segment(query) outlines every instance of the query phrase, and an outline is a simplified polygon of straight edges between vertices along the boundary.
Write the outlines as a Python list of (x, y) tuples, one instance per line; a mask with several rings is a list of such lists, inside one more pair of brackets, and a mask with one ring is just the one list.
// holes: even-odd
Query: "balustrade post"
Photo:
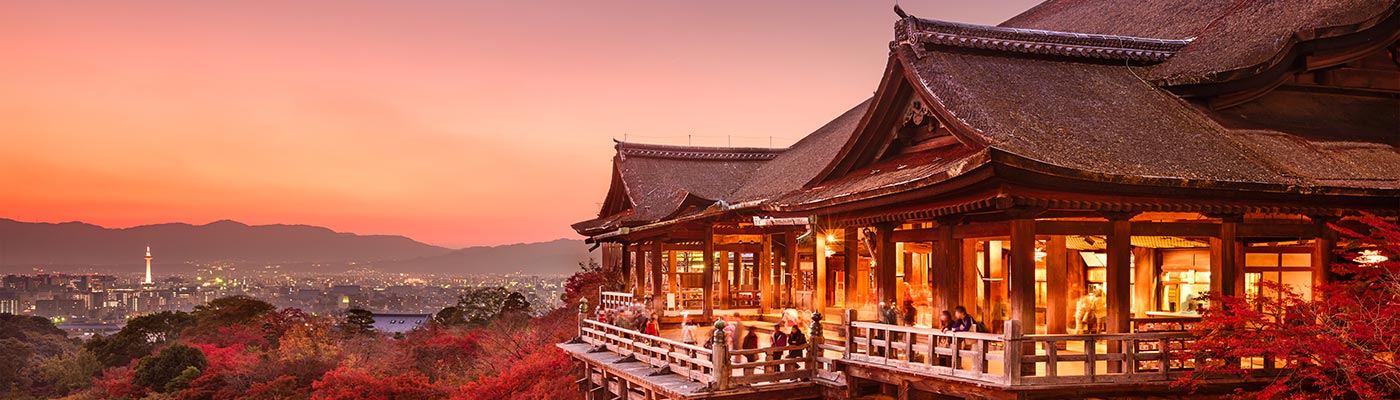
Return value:
[[(1025, 340), (1022, 331), (1021, 320), (1009, 320), (1004, 323), (1004, 357), (1003, 364), (1007, 381), (1011, 385), (1020, 384), (1022, 376), (1027, 373), (1027, 364), (1022, 362), (1023, 354), (1028, 351), (1034, 353), (1034, 343)], [(1029, 363), (1029, 374), (1034, 375), (1034, 363)]]
[(724, 321), (719, 320), (714, 323), (714, 331), (711, 343), (713, 368), (712, 369), (713, 379), (712, 388), (717, 391), (720, 390), (725, 390), (729, 388), (730, 374), (730, 363), (724, 329), (725, 325)]
[(588, 306), (586, 298), (580, 298), (577, 320), (577, 336), (573, 339), (568, 342), (570, 343), (584, 343), (584, 331), (586, 324)]
[(809, 338), (809, 349), (806, 359), (806, 367), (810, 372), (812, 379), (818, 377), (818, 365), (817, 358), (821, 356), (823, 351), (821, 345), (824, 340), (823, 333), (823, 329), (821, 325), (822, 317), (821, 312), (813, 312), (811, 317), (813, 322), (810, 327)]
[(846, 309), (844, 312), (844, 325), (846, 345), (846, 350), (842, 357), (845, 359), (849, 359), (851, 354), (853, 354), (856, 350), (857, 345), (855, 339), (856, 328), (852, 324), (856, 319), (856, 310), (852, 309)]

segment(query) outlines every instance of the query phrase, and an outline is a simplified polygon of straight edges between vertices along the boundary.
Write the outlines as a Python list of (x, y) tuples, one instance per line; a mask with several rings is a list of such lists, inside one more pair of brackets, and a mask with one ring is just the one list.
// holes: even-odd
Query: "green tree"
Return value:
[(526, 301), (524, 295), (517, 292), (511, 292), (502, 287), (480, 287), (469, 289), (460, 296), (456, 307), (461, 313), (463, 318), (468, 325), (475, 327), (483, 327), (504, 313), (529, 316), (530, 310), (530, 303)]
[(176, 392), (188, 388), (190, 383), (202, 375), (201, 368), (194, 366), (188, 366), (178, 375), (165, 384), (164, 388), (166, 392)]
[(32, 346), (18, 339), (12, 338), (0, 339), (0, 354), (4, 355), (5, 361), (0, 363), (0, 393), (1, 397), (10, 397), (5, 393), (12, 393), (27, 388), (29, 379), (26, 372), (32, 364), (34, 351)]
[(117, 333), (109, 337), (96, 337), (86, 343), (85, 347), (94, 354), (103, 365), (109, 367), (126, 365), (132, 360), (148, 355), (157, 347), (180, 337), (181, 332), (195, 326), (195, 317), (188, 313), (176, 311), (167, 311), (133, 318)]
[(81, 349), (48, 359), (39, 367), (38, 377), (52, 386), (52, 394), (63, 395), (73, 391), (83, 389), (91, 386), (94, 378), (102, 371), (103, 366), (92, 352), (85, 349)]
[(207, 359), (201, 350), (177, 343), (163, 349), (157, 354), (143, 358), (137, 365), (132, 383), (161, 393), (167, 389), (167, 385), (180, 376), (190, 367), (196, 368), (197, 372), (207, 367)]
[(344, 320), (340, 325), (341, 332), (348, 336), (366, 335), (375, 331), (373, 325), (375, 321), (371, 312), (361, 309), (351, 309), (346, 311)]
[(203, 305), (197, 306), (192, 313), (196, 320), (195, 333), (210, 333), (221, 327), (244, 325), (264, 318), (275, 311), (275, 306), (263, 301), (244, 296), (231, 296), (212, 300)]
[(465, 324), (466, 320), (461, 309), (455, 306), (450, 306), (444, 308), (435, 315), (433, 321), (442, 326), (456, 326)]

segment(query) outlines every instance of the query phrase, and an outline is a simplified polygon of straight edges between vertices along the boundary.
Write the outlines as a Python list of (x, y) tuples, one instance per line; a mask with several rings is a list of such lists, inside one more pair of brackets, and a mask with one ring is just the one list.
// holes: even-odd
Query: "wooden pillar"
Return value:
[(661, 241), (657, 240), (652, 242), (652, 249), (650, 253), (651, 259), (651, 294), (653, 297), (653, 307), (659, 314), (664, 310), (665, 304), (665, 295), (663, 294), (662, 287), (663, 274), (662, 269), (662, 260), (663, 246)]
[(850, 308), (857, 308), (856, 302), (858, 291), (864, 291), (869, 285), (861, 280), (862, 276), (858, 271), (859, 265), (860, 240), (858, 228), (845, 228), (842, 240), (844, 252), (845, 286), (845, 307)]
[[(1131, 329), (1131, 288), (1130, 277), (1131, 247), (1131, 226), (1128, 215), (1111, 215), (1110, 219), (1111, 231), (1107, 238), (1106, 289), (1107, 333), (1128, 333)], [(1111, 361), (1108, 366), (1109, 373), (1121, 373), (1125, 364), (1121, 361)], [(1124, 350), (1121, 342), (1110, 342), (1107, 349), (1109, 354), (1120, 353)]]
[(1047, 242), (1045, 262), (1046, 266), (1047, 305), (1046, 312), (1046, 334), (1067, 334), (1068, 318), (1072, 313), (1070, 307), (1072, 303), (1070, 295), (1068, 282), (1069, 274), (1066, 243), (1066, 237), (1061, 235), (1050, 236)]
[(1237, 237), (1238, 223), (1242, 221), (1242, 216), (1223, 216), (1219, 236), (1210, 239), (1211, 249), (1211, 291), (1227, 296), (1232, 296), (1244, 293), (1243, 288), (1242, 266), (1243, 262), (1242, 244)]
[(1107, 239), (1106, 286), (1107, 333), (1126, 333), (1130, 331), (1131, 303), (1132, 291), (1130, 281), (1131, 240), (1130, 223), (1127, 216), (1115, 218), (1110, 218), (1111, 231)]
[(814, 287), (812, 297), (812, 305), (813, 309), (819, 312), (824, 311), (827, 304), (827, 259), (826, 254), (827, 248), (826, 235), (814, 229), (813, 234), (814, 251), (813, 255), (814, 265)]
[(670, 292), (676, 294), (678, 303), (680, 301), (679, 294), (679, 288), (680, 274), (677, 261), (676, 251), (672, 250), (673, 251), (666, 251), (666, 258), (669, 263), (670, 269), (670, 278), (668, 284)]
[(1135, 260), (1134, 265), (1134, 274), (1132, 307), (1137, 317), (1147, 317), (1146, 312), (1150, 310), (1155, 301), (1157, 273), (1156, 250), (1148, 248), (1137, 248), (1132, 251)]
[(757, 267), (759, 278), (759, 310), (760, 314), (767, 314), (773, 299), (777, 297), (773, 290), (772, 279), (772, 269), (771, 267), (773, 255), (772, 238), (770, 234), (763, 234), (761, 237), (761, 251), (756, 255)]
[[(789, 231), (784, 236), (784, 248), (785, 252), (784, 259), (786, 263), (789, 276), (785, 291), (787, 308), (795, 304), (794, 293), (798, 288), (798, 284), (801, 272), (797, 244), (797, 238), (799, 234), (795, 231)], [(815, 231), (812, 235), (816, 236)]]
[(1311, 217), (1315, 222), (1320, 233), (1315, 239), (1315, 246), (1311, 263), (1312, 269), (1312, 290), (1313, 298), (1318, 298), (1319, 288), (1332, 280), (1331, 266), (1335, 261), (1335, 248), (1337, 241), (1337, 233), (1327, 224), (1335, 219), (1328, 217)]
[(978, 299), (978, 287), (982, 286), (983, 282), (977, 269), (976, 244), (976, 240), (960, 239), (961, 251), (961, 269), (963, 278), (962, 282), (961, 297), (956, 305), (961, 305), (968, 308), (968, 312), (980, 320), (986, 321), (986, 315), (976, 315)]
[[(954, 238), (952, 224), (940, 221), (937, 231), (938, 241), (933, 245), (934, 253), (932, 260), (935, 264), (933, 273), (936, 287), (938, 291), (935, 295), (935, 314), (945, 311), (950, 311), (962, 302), (962, 297), (964, 290), (964, 271), (962, 259), (963, 251), (962, 241)], [(933, 320), (937, 321), (936, 315)]]
[[(1068, 315), (1074, 315), (1073, 311), (1077, 305), (1077, 303), (1083, 296), (1087, 295), (1087, 266), (1080, 251), (1067, 249), (1065, 256), (1065, 260), (1067, 264), (1067, 279), (1068, 307), (1071, 307)], [(1079, 321), (1072, 321), (1072, 325), (1075, 326), (1077, 334), (1083, 334), (1087, 332), (1086, 327), (1081, 326)]]
[(633, 269), (635, 277), (635, 282), (633, 288), (634, 301), (641, 301), (646, 293), (648, 262), (647, 252), (644, 246), (638, 243), (633, 252)]
[(713, 226), (707, 223), (703, 237), (702, 248), (703, 269), (702, 276), (702, 312), (705, 322), (713, 321), (713, 291), (715, 271), (715, 262), (714, 255), (715, 251), (713, 239)]
[(623, 278), (623, 287), (622, 291), (629, 292), (633, 292), (632, 262), (630, 244), (626, 242), (621, 242), (621, 266)]
[(729, 250), (720, 251), (717, 267), (719, 290), (718, 300), (720, 309), (730, 309), (730, 263)]
[(1006, 274), (1010, 299), (1010, 310), (1009, 320), (1020, 321), (1023, 331), (1034, 334), (1036, 325), (1035, 294), (1035, 221), (1031, 219), (1015, 219), (1010, 222), (1010, 252)]
[[(879, 224), (876, 228), (877, 251), (875, 267), (876, 283), (877, 290), (876, 297), (877, 302), (894, 303), (897, 297), (897, 291), (898, 285), (896, 271), (899, 256), (896, 244), (892, 237), (894, 224)], [(890, 305), (898, 308), (898, 304), (890, 304)]]

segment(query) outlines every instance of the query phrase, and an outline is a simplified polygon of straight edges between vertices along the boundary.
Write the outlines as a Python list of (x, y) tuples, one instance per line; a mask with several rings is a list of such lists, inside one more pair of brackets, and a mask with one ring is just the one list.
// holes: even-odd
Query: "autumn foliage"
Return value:
[[(29, 345), (14, 339), (16, 349), (34, 357), (25, 363), (8, 365), (12, 373), (0, 398), (134, 399), (138, 398), (204, 400), (233, 399), (568, 399), (582, 397), (571, 383), (578, 375), (573, 362), (555, 344), (570, 339), (575, 331), (575, 309), (532, 310), (522, 296), (499, 290), (470, 290), (455, 307), (469, 311), (473, 318), (433, 322), (402, 335), (393, 336), (366, 330), (363, 313), (334, 316), (313, 316), (296, 309), (277, 310), (265, 302), (245, 297), (220, 298), (190, 313), (159, 313), (132, 319), (121, 333), (80, 344), (67, 340), (45, 320), (15, 320)], [(570, 304), (582, 293), (596, 293), (602, 274), (597, 267), (585, 269), (569, 280)]]
[[(1371, 246), (1393, 258), (1383, 262), (1366, 264), (1344, 261), (1331, 267), (1337, 278), (1313, 291), (1313, 298), (1306, 299), (1292, 288), (1274, 283), (1261, 283), (1260, 295), (1251, 297), (1214, 297), (1218, 305), (1205, 311), (1201, 322), (1194, 331), (1201, 339), (1194, 343), (1192, 357), (1202, 355), (1208, 360), (1177, 384), (1196, 387), (1209, 377), (1248, 375), (1251, 368), (1243, 368), (1241, 361), (1249, 365), (1262, 364), (1265, 359), (1273, 359), (1279, 374), (1257, 391), (1238, 391), (1237, 396), (1263, 399), (1286, 398), (1309, 399), (1358, 398), (1396, 398), (1400, 394), (1400, 277), (1400, 227), (1383, 219), (1368, 215), (1358, 219), (1368, 228), (1363, 231), (1334, 226), (1348, 240), (1358, 246)], [(1343, 260), (1353, 260), (1358, 254), (1344, 254)]]

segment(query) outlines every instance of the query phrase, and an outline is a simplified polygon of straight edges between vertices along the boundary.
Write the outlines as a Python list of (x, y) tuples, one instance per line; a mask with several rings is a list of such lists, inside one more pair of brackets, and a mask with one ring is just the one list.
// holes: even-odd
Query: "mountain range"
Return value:
[(65, 267), (122, 267), (143, 264), (145, 246), (151, 246), (156, 265), (175, 265), (206, 262), (224, 262), (240, 264), (286, 264), (284, 268), (315, 268), (347, 263), (366, 264), (372, 268), (400, 272), (456, 274), (522, 272), (536, 274), (564, 274), (578, 270), (578, 262), (588, 260), (587, 249), (580, 240), (563, 239), (547, 242), (453, 249), (421, 243), (407, 237), (392, 235), (360, 235), (307, 225), (249, 225), (234, 221), (223, 220), (201, 225), (170, 223), (121, 228), (107, 228), (82, 222), (34, 223), (0, 218), (0, 266), (61, 270)]

